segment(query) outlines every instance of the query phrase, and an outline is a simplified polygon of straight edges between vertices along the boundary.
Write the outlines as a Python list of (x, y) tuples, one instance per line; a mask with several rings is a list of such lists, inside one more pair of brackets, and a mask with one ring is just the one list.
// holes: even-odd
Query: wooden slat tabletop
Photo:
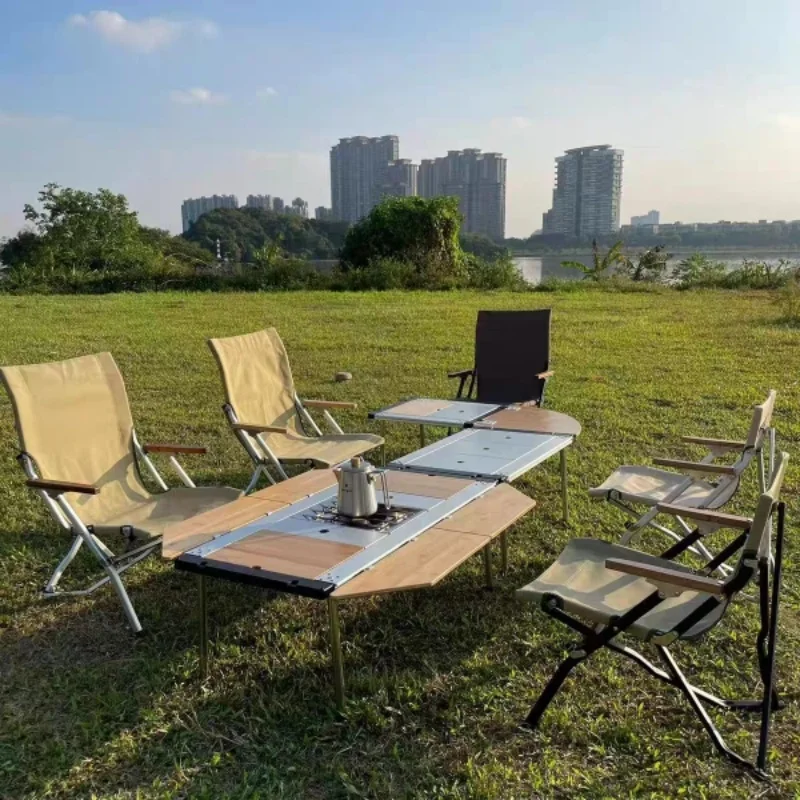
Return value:
[(488, 416), (475, 425), (478, 427), (486, 427), (495, 430), (501, 430), (559, 435), (578, 436), (581, 432), (581, 425), (577, 420), (565, 414), (547, 409), (543, 409), (536, 406), (523, 406), (503, 409)]
[(501, 484), (455, 513), (375, 565), (338, 588), (331, 595), (336, 598), (348, 598), (430, 587), (437, 584), (477, 551), (490, 544), (492, 540), (535, 506), (535, 501), (508, 485)]
[(232, 502), (197, 515), (181, 522), (168, 526), (164, 533), (162, 541), (162, 554), (164, 558), (173, 559), (185, 552), (206, 543), (216, 536), (247, 524), (285, 507), (287, 503), (258, 497), (252, 495), (240, 498)]

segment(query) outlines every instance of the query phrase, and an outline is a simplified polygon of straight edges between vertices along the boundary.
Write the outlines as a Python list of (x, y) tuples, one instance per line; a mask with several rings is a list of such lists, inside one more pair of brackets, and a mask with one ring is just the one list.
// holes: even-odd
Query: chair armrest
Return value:
[(743, 441), (728, 440), (711, 438), (694, 436), (682, 436), (681, 440), (686, 443), (702, 445), (717, 449), (734, 450), (743, 450), (748, 444)]
[(473, 374), (474, 372), (474, 368), (467, 369), (458, 371), (450, 372), (447, 375), (448, 378), (464, 378)]
[(752, 519), (710, 510), (691, 508), (669, 503), (659, 503), (656, 507), (659, 512), (694, 520), (718, 524), (723, 527), (747, 530), (752, 524)]
[(99, 493), (99, 489), (93, 485), (37, 478), (27, 480), (26, 485), (31, 488), (59, 494), (66, 493), (80, 493), (84, 494), (95, 495)]
[(721, 596), (724, 592), (724, 583), (715, 579), (658, 566), (646, 564), (640, 562), (621, 559), (607, 559), (605, 563), (606, 568), (612, 570), (644, 578), (657, 583), (663, 583), (688, 591), (698, 591)]
[(255, 424), (238, 422), (236, 423), (232, 423), (233, 430), (240, 430), (251, 434), (266, 433), (278, 433), (287, 434), (289, 429), (285, 427)]
[(155, 443), (153, 444), (143, 444), (142, 447), (145, 453), (159, 453), (182, 454), (206, 454), (208, 449), (203, 446), (195, 446), (165, 443)]
[(348, 409), (355, 409), (359, 406), (355, 402), (343, 401), (311, 400), (302, 399), (302, 404), (308, 407), (313, 408)]
[(554, 376), (554, 371), (552, 370), (548, 370), (537, 374), (536, 377), (540, 379), (545, 379), (545, 380), (550, 378)]
[(710, 463), (693, 462), (684, 460), (667, 458), (653, 458), (653, 463), (660, 466), (666, 466), (685, 471), (704, 472), (715, 474), (730, 475), (734, 476), (738, 474), (737, 470), (733, 466), (723, 465), (718, 465)]

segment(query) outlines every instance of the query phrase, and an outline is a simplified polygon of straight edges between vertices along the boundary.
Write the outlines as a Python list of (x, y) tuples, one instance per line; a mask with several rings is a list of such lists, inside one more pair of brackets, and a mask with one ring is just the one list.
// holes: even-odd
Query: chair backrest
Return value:
[(743, 550), (743, 555), (751, 556), (756, 553), (759, 559), (768, 558), (770, 551), (771, 526), (770, 521), (774, 509), (778, 502), (789, 459), (788, 453), (780, 452), (776, 457), (775, 466), (770, 480), (770, 484), (760, 498), (756, 510)]
[(476, 328), (475, 363), (477, 382), (476, 398), (479, 402), (504, 403), (541, 401), (545, 381), (535, 376), (548, 370), (550, 361), (550, 331), (551, 309), (517, 311), (479, 311)]
[(217, 361), (221, 372), (227, 401), (233, 409), (240, 422), (287, 427), (299, 432), (293, 379), (287, 354), (279, 335), (273, 327), (256, 332), (237, 336), (209, 340), (209, 346)]
[(21, 446), (34, 460), (42, 478), (90, 484), (100, 488), (97, 495), (70, 494), (68, 498), (86, 524), (98, 524), (151, 496), (140, 478), (133, 447), (133, 422), (123, 379), (111, 354), (106, 352), (57, 362), (0, 368), (0, 376), (10, 396)]
[(746, 441), (746, 445), (748, 449), (758, 449), (762, 446), (765, 433), (771, 427), (774, 408), (776, 400), (776, 390), (770, 390), (767, 399), (762, 403), (754, 407), (753, 417)]

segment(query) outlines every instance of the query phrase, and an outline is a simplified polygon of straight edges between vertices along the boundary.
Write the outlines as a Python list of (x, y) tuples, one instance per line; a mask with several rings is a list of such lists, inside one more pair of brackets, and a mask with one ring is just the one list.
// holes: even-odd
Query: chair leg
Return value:
[(107, 563), (104, 567), (110, 581), (120, 600), (132, 631), (136, 634), (142, 632), (142, 627), (129, 596), (120, 576), (115, 568)]
[(586, 656), (581, 657), (571, 654), (560, 665), (533, 706), (525, 720), (524, 724), (533, 729), (537, 727), (542, 716), (573, 669), (584, 660)]
[(58, 565), (42, 591), (46, 594), (51, 594), (55, 593), (58, 584), (66, 569), (78, 553), (83, 543), (83, 539), (80, 535), (76, 535), (67, 553)]

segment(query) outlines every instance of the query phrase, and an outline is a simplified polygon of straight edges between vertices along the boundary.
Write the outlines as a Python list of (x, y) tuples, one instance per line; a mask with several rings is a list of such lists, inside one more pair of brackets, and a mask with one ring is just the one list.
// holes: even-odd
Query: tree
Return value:
[(24, 231), (4, 245), (1, 258), (12, 268), (26, 264), (30, 267), (63, 271), (79, 271), (120, 270), (151, 265), (160, 258), (158, 250), (143, 239), (136, 213), (129, 211), (126, 197), (101, 188), (95, 193), (61, 187), (51, 182), (39, 194), (40, 210), (27, 203), (24, 208), (25, 219), (33, 225), (33, 230)]
[(465, 252), (473, 254), (486, 261), (493, 261), (507, 256), (509, 251), (505, 246), (498, 244), (484, 234), (470, 233), (461, 233), (459, 239), (461, 247)]
[(462, 219), (458, 209), (458, 199), (453, 197), (424, 198), (420, 197), (388, 197), (372, 209), (368, 216), (353, 226), (348, 233), (341, 255), (343, 270), (368, 267), (377, 262), (386, 260), (405, 263), (413, 266), (421, 285), (442, 285), (463, 279), (465, 272), (464, 255), (459, 243), (459, 231)]
[(661, 280), (665, 273), (670, 255), (662, 246), (659, 245), (640, 253), (635, 263), (631, 258), (625, 258), (623, 265), (625, 271), (632, 280), (655, 282)]
[(602, 256), (596, 239), (592, 241), (592, 252), (593, 264), (588, 266), (579, 261), (569, 260), (560, 262), (562, 266), (579, 270), (584, 273), (584, 278), (597, 281), (605, 277), (610, 269), (618, 265), (623, 266), (628, 262), (624, 252), (624, 246), (622, 241), (618, 241)]

